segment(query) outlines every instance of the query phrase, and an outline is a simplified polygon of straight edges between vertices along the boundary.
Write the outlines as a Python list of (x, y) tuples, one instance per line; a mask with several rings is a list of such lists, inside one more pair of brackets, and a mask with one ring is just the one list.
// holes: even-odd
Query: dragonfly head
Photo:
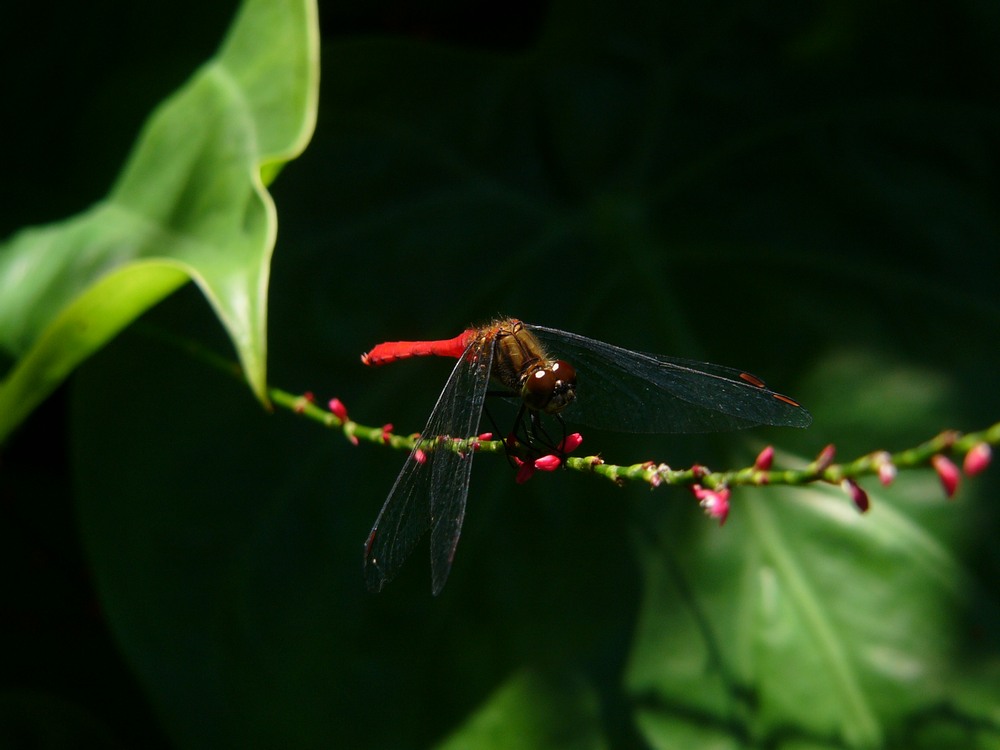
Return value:
[(522, 383), (521, 396), (528, 408), (552, 414), (558, 413), (574, 401), (577, 375), (573, 366), (562, 360), (544, 360), (529, 369)]

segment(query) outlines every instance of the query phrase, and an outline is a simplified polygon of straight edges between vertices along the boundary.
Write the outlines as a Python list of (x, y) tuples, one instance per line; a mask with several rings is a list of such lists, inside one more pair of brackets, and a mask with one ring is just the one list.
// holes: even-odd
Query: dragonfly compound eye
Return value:
[(528, 407), (532, 409), (552, 414), (560, 412), (575, 399), (576, 371), (570, 364), (561, 360), (547, 362), (530, 371), (522, 387), (522, 397)]

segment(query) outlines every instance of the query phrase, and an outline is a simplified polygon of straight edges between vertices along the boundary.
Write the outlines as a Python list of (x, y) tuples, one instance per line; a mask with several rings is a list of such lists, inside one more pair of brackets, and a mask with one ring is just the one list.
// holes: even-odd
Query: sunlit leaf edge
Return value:
[[(129, 259), (129, 248), (143, 248), (142, 242), (102, 245), (109, 263), (94, 263), (95, 274), (68, 299), (58, 300), (50, 313), (37, 308), (53, 302), (43, 296), (27, 300), (40, 315), (34, 316), (15, 306), (7, 311), (7, 326), (30, 325), (40, 317), (45, 322), (32, 333), (17, 362), (0, 385), (0, 441), (4, 438), (83, 360), (152, 305), (179, 288), (187, 278), (195, 279), (230, 334), (251, 389), (266, 404), (266, 311), (270, 260), (277, 233), (275, 205), (265, 187), (276, 177), (284, 163), (303, 151), (313, 132), (317, 112), (319, 47), (317, 11), (314, 0), (290, 0), (282, 4), (258, 0), (244, 3), (218, 54), (152, 113), (109, 198), (80, 215), (48, 226), (22, 230), (7, 245), (7, 268), (16, 271), (22, 260), (46, 261), (43, 250), (84, 227), (103, 210), (112, 210), (130, 175), (158, 178), (156, 170), (143, 175), (142, 154), (148, 140), (177, 101), (210, 78), (228, 77), (246, 87), (249, 93), (241, 98), (255, 147), (246, 175), (262, 215), (263, 234), (254, 268), (243, 266), (220, 277), (211, 268), (200, 269), (190, 259), (141, 250)], [(255, 51), (262, 48), (278, 53), (286, 86), (260, 85), (270, 73), (259, 65)], [(127, 305), (95, 304), (94, 290), (118, 292), (107, 299), (121, 299), (122, 279), (149, 287), (131, 292)], [(258, 119), (283, 117), (280, 136), (261, 137)], [(281, 91), (279, 104), (298, 104), (294, 111), (279, 112), (274, 92)], [(83, 316), (100, 312), (115, 320), (85, 320)], [(270, 42), (259, 33), (262, 28), (274, 35)], [(138, 273), (127, 273), (129, 266), (138, 266)], [(301, 55), (287, 55), (289, 49), (301, 51)], [(116, 206), (128, 213), (129, 205)]]

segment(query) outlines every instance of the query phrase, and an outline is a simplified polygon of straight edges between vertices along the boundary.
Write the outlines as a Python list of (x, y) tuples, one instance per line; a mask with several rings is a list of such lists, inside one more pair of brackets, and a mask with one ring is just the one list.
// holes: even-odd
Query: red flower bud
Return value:
[(973, 446), (966, 455), (963, 462), (963, 467), (964, 473), (968, 476), (973, 476), (983, 471), (989, 466), (992, 455), (992, 450), (989, 444), (984, 442), (980, 442)]
[(534, 462), (534, 467), (539, 470), (546, 471), (553, 471), (559, 468), (562, 463), (562, 459), (560, 456), (553, 454), (538, 457)]
[(859, 486), (855, 480), (846, 477), (841, 483), (841, 487), (848, 493), (858, 510), (863, 513), (869, 510), (870, 502), (867, 493)]
[(953, 498), (957, 491), (960, 478), (958, 467), (948, 458), (941, 454), (935, 454), (931, 460), (933, 466), (938, 475), (946, 494), (949, 499)]
[(570, 453), (582, 444), (583, 440), (582, 435), (578, 433), (573, 433), (565, 437), (558, 447), (559, 451), (564, 454)]
[(328, 406), (331, 412), (342, 422), (346, 422), (348, 419), (348, 412), (346, 407), (339, 398), (334, 398), (329, 401)]
[(514, 455), (513, 460), (518, 467), (518, 468), (515, 478), (516, 483), (520, 484), (529, 480), (534, 473), (535, 467), (532, 462), (525, 462)]
[(767, 471), (771, 469), (775, 452), (773, 446), (768, 445), (757, 456), (754, 463), (754, 468), (760, 471)]

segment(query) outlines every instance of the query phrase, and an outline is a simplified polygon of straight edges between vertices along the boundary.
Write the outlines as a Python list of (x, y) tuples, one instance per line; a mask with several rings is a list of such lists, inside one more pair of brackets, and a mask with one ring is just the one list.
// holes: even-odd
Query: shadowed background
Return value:
[[(243, 387), (166, 347), (147, 331), (164, 328), (229, 353), (229, 346), (203, 299), (189, 286), (100, 353), (23, 428), (3, 454), (4, 647), (0, 728), (11, 741), (87, 736), (105, 745), (426, 747), (450, 738), (455, 746), (691, 747), (722, 739), (729, 745), (971, 747), (1000, 737), (986, 717), (997, 669), (996, 480), (988, 475), (963, 487), (960, 504), (946, 506), (932, 476), (907, 477), (874, 501), (887, 515), (856, 520), (845, 496), (740, 492), (723, 531), (708, 525), (686, 491), (624, 488), (561, 471), (516, 487), (504, 461), (479, 457), (453, 574), (441, 598), (431, 599), (425, 547), (378, 598), (362, 591), (361, 546), (405, 456), (348, 442), (284, 413), (265, 415)], [(910, 446), (944, 428), (975, 429), (996, 421), (1000, 142), (1000, 12), (994, 2), (776, 4), (653, 2), (536, 4), (320, 6), (324, 42), (319, 124), (311, 146), (272, 186), (280, 218), (270, 294), (269, 371), (273, 385), (343, 399), (356, 420), (419, 431), (453, 363), (427, 360), (365, 370), (357, 357), (380, 340), (447, 336), (503, 313), (629, 347), (748, 368), (811, 408), (812, 429), (666, 439), (586, 432), (583, 450), (619, 463), (742, 465), (767, 441), (808, 458), (832, 441), (841, 455)], [(0, 203), (0, 234), (77, 212), (105, 194), (147, 113), (219, 45), (236, 4), (107, 2), (50, 12), (39, 8), (1, 30), (6, 66), (7, 171)]]

